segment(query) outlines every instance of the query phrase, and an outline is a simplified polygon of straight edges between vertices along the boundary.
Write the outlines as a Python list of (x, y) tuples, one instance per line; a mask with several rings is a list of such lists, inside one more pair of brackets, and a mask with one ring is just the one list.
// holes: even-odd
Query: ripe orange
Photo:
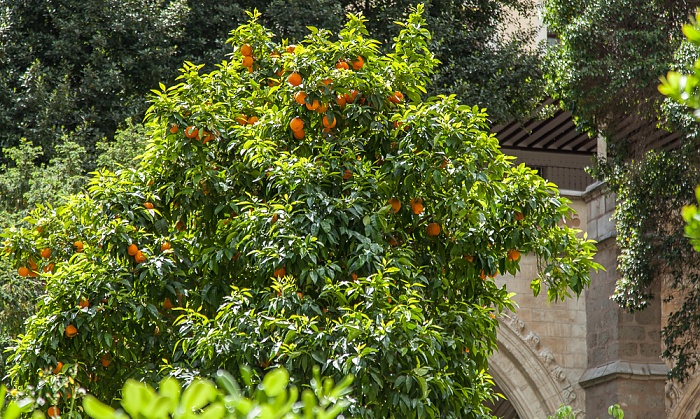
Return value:
[(66, 337), (71, 338), (77, 336), (78, 332), (77, 328), (74, 325), (70, 324), (65, 328), (65, 333)]
[(84, 248), (83, 242), (78, 240), (73, 243), (73, 245), (76, 249), (77, 252), (82, 252)]
[(252, 67), (254, 59), (250, 56), (244, 56), (242, 60), (242, 65), (245, 67)]
[(18, 269), (18, 273), (21, 277), (25, 277), (28, 276), (30, 272), (28, 268), (23, 266), (22, 266)]
[(82, 308), (88, 308), (90, 305), (88, 298), (82, 297), (79, 303), (79, 307)]
[(391, 198), (389, 201), (390, 204), (392, 208), (391, 210), (393, 213), (397, 213), (401, 208), (401, 201), (396, 198)]
[(286, 274), (286, 270), (284, 266), (277, 269), (273, 272), (273, 276), (277, 278), (281, 278), (285, 276)]
[(252, 55), (252, 47), (248, 44), (243, 44), (240, 49), (240, 53), (244, 56), (248, 56), (248, 57)]
[(355, 273), (353, 273), (352, 272), (351, 277), (353, 281), (357, 281), (358, 277), (359, 276)]
[(247, 123), (250, 125), (252, 125), (258, 122), (259, 120), (260, 119), (256, 116), (252, 116), (248, 118)]
[(214, 134), (210, 133), (207, 133), (207, 134), (202, 140), (203, 143), (205, 144), (215, 139), (215, 138)]
[(509, 249), (507, 253), (507, 257), (508, 261), (515, 261), (519, 260), (521, 256), (519, 251), (515, 249)]
[(327, 79), (323, 79), (322, 82), (325, 86), (328, 86), (332, 84), (332, 79), (330, 78), (325, 78)]
[(335, 67), (337, 68), (335, 69), (349, 70), (349, 66), (347, 62), (343, 61), (338, 61)]
[(295, 47), (296, 49), (295, 45), (290, 45), (286, 48), (286, 52), (289, 53), (294, 53), (295, 51)]
[(294, 94), (294, 98), (297, 103), (304, 106), (307, 95), (304, 91), (299, 91)]
[(154, 207), (153, 203), (149, 202), (145, 202), (144, 205), (145, 208), (148, 209), (153, 209)]
[(362, 56), (357, 56), (357, 60), (352, 63), (353, 69), (357, 71), (358, 70), (362, 69), (365, 63), (365, 62)]
[(411, 208), (411, 210), (414, 214), (419, 215), (423, 212), (424, 208), (421, 198), (417, 198), (415, 199), (411, 199), (409, 203)]
[(177, 222), (175, 226), (177, 230), (181, 232), (185, 230), (186, 226), (184, 222), (180, 220), (180, 221)]
[(273, 214), (273, 215), (270, 220), (270, 222), (274, 224), (275, 223), (277, 222), (279, 217), (278, 218), (278, 214)]
[(291, 120), (290, 124), (290, 127), (294, 132), (303, 130), (304, 124), (303, 120), (300, 117), (296, 117)]
[(328, 116), (324, 116), (322, 120), (322, 123), (325, 128), (333, 128), (335, 127), (337, 122), (337, 118), (334, 118), (332, 122), (329, 120)]
[(163, 308), (166, 310), (170, 310), (174, 307), (171, 301), (168, 297), (166, 297), (163, 302)]
[(140, 251), (138, 251), (134, 256), (136, 264), (137, 263), (142, 263), (146, 261), (146, 256)]
[(50, 257), (51, 255), (51, 249), (49, 248), (44, 248), (40, 253), (41, 257), (46, 259)]
[(170, 133), (175, 134), (179, 131), (179, 127), (175, 124), (173, 125), (172, 125), (169, 131)]
[(356, 90), (351, 90), (351, 91), (345, 94), (344, 96), (346, 103), (354, 103), (359, 92)]
[(246, 125), (248, 120), (246, 115), (242, 114), (242, 115), (237, 116), (235, 120), (241, 125)]
[(185, 136), (188, 138), (193, 139), (198, 137), (198, 130), (196, 127), (192, 126), (188, 126), (185, 130)]
[(524, 219), (524, 214), (518, 211), (515, 215), (515, 219), (516, 221), (520, 221)]
[(43, 272), (47, 273), (52, 272), (53, 272), (54, 268), (54, 263), (50, 263), (43, 268)]
[(137, 245), (134, 243), (133, 243), (128, 246), (127, 251), (130, 256), (135, 256), (139, 250)]
[(339, 107), (343, 108), (346, 104), (346, 100), (344, 95), (338, 95), (336, 99), (336, 103), (337, 103)]
[(47, 415), (51, 418), (55, 418), (60, 417), (60, 412), (59, 408), (55, 406), (50, 406), (47, 411)]
[(328, 108), (328, 105), (323, 103), (315, 110), (319, 113), (322, 114), (326, 112)]
[(295, 72), (290, 75), (289, 75), (287, 79), (288, 83), (295, 87), (300, 85), (302, 82), (302, 77), (297, 73)]
[(293, 131), (293, 137), (298, 140), (300, 140), (304, 138), (305, 136), (305, 132), (303, 129), (298, 131)]
[(64, 365), (63, 363), (59, 361), (53, 371), (54, 374), (59, 374), (61, 371)]
[(439, 235), (441, 230), (440, 224), (433, 222), (429, 224), (428, 225), (426, 229), (428, 236), (430, 236), (434, 237)]
[(310, 110), (315, 110), (319, 108), (320, 104), (318, 100), (313, 100), (313, 102), (311, 103), (306, 102), (306, 108)]
[(347, 180), (349, 179), (353, 176), (352, 172), (348, 169), (346, 169), (343, 175), (343, 180)]
[(166, 251), (171, 249), (171, 246), (169, 242), (166, 241), (161, 244), (161, 251)]
[(110, 361), (108, 356), (106, 355), (108, 354), (104, 354), (101, 358), (101, 360), (100, 361), (102, 366), (106, 368), (110, 365)]
[(403, 101), (404, 97), (402, 93), (398, 91), (395, 91), (394, 94), (389, 96), (389, 101), (396, 104), (400, 103)]
[(481, 270), (480, 275), (479, 274), (480, 279), (485, 280), (486, 276), (485, 272), (483, 271), (485, 270)]

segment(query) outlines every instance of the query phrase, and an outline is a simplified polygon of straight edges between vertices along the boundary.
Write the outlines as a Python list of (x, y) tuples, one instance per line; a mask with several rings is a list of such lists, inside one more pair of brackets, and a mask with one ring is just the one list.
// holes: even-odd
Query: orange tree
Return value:
[(355, 374), (353, 416), (470, 418), (488, 414), (482, 402), (492, 397), (487, 359), (496, 345), (497, 313), (513, 306), (508, 291), (491, 279), (498, 273), (516, 273), (522, 252), (537, 256), (541, 275), (531, 283), (535, 294), (544, 286), (551, 300), (582, 292), (588, 281), (595, 246), (559, 222), (571, 209), (555, 188), (524, 166), (515, 166), (499, 150), (496, 138), (488, 133), (485, 111), (459, 104), (454, 97), (421, 98), (436, 63), (426, 44), (430, 38), (419, 9), (403, 24), (392, 54), (379, 55), (377, 42), (367, 38), (362, 18), (352, 16), (333, 42), (328, 31), (314, 29), (300, 45), (277, 44), (255, 18), (232, 32), (233, 54), (214, 71), (203, 75), (199, 65), (185, 63), (178, 84), (155, 92), (147, 117), (148, 147), (137, 169), (95, 173), (87, 194), (74, 197), (58, 208), (40, 207), (26, 221), (29, 226), (5, 232), (7, 253), (21, 275), (38, 275), (46, 282), (46, 293), (10, 358), (10, 377), (16, 387), (49, 392), (52, 403), (65, 404), (69, 391), (59, 385), (75, 382), (105, 400), (115, 396), (127, 378), (135, 377), (154, 383), (165, 373), (187, 378), (251, 364), (256, 375), (281, 364), (288, 369), (294, 382), (308, 382), (315, 364), (329, 377)]

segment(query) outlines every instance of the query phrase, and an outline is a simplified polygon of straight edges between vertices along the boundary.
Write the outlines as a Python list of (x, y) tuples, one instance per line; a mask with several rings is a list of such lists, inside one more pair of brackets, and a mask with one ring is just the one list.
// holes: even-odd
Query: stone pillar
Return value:
[(588, 236), (598, 242), (597, 262), (604, 266), (607, 271), (591, 276), (591, 285), (586, 295), (588, 362), (588, 368), (578, 383), (586, 390), (586, 417), (591, 418), (608, 418), (607, 409), (610, 404), (619, 403), (625, 411), (625, 417), (665, 418), (665, 387), (667, 368), (660, 358), (661, 350), (660, 338), (661, 318), (661, 307), (658, 285), (654, 292), (657, 297), (645, 310), (633, 314), (619, 307), (610, 297), (613, 293), (618, 275), (616, 270), (618, 250), (615, 243), (616, 231), (610, 218), (615, 206), (615, 198), (611, 195), (606, 195), (602, 184), (586, 192), (585, 198), (588, 208)]

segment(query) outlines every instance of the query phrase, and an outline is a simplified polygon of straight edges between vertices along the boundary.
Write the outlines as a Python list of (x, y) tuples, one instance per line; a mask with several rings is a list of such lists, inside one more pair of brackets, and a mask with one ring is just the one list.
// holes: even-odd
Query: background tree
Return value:
[[(351, 16), (335, 42), (330, 32), (316, 29), (295, 47), (275, 41), (273, 35), (254, 21), (233, 31), (230, 41), (235, 49), (230, 61), (207, 73), (198, 65), (186, 64), (176, 86), (161, 86), (147, 115), (148, 147), (137, 168), (100, 172), (90, 181), (89, 194), (75, 196), (58, 208), (39, 206), (23, 227), (6, 231), (7, 256), (21, 275), (36, 272), (45, 280), (47, 292), (12, 355), (10, 374), (15, 385), (41, 392), (67, 376), (101, 398), (112, 397), (130, 376), (156, 383), (166, 372), (187, 379), (223, 368), (235, 371), (242, 365), (254, 365), (256, 375), (278, 364), (287, 367), (294, 382), (307, 382), (315, 364), (336, 381), (350, 373), (356, 376), (352, 415), (364, 417), (480, 417), (487, 412), (482, 403), (492, 397), (487, 359), (496, 345), (497, 313), (512, 305), (508, 292), (490, 279), (499, 272), (517, 272), (521, 252), (536, 255), (541, 275), (531, 283), (536, 294), (543, 286), (552, 300), (581, 292), (588, 280), (594, 246), (559, 221), (571, 210), (553, 186), (522, 165), (517, 167), (499, 151), (497, 139), (488, 133), (484, 111), (460, 104), (453, 95), (421, 100), (436, 61), (429, 49), (430, 34), (419, 11), (403, 24), (391, 54), (382, 54), (376, 41), (369, 39), (361, 18)], [(65, 389), (51, 395), (58, 404), (65, 403)]]
[[(659, 77), (671, 68), (680, 68), (696, 60), (697, 48), (682, 40), (681, 26), (700, 3), (696, 1), (657, 1), (635, 2), (624, 0), (611, 0), (598, 2), (548, 0), (546, 4), (546, 24), (559, 35), (560, 43), (550, 52), (551, 66), (548, 71), (550, 93), (578, 118), (579, 126), (595, 136), (602, 135), (607, 141), (607, 159), (597, 162), (593, 175), (607, 182), (608, 190), (616, 194), (618, 202), (614, 215), (617, 231), (619, 278), (613, 298), (622, 306), (632, 310), (643, 309), (653, 296), (652, 287), (662, 281), (680, 308), (672, 314), (662, 332), (665, 358), (674, 362), (670, 376), (684, 380), (696, 362), (696, 348), (686, 344), (698, 338), (697, 284), (700, 280), (700, 258), (684, 237), (683, 222), (678, 209), (692, 201), (694, 187), (700, 182), (697, 126), (683, 106), (667, 100), (657, 90)], [(619, 123), (629, 118), (651, 133), (657, 126), (680, 133), (680, 145), (672, 150), (651, 149), (645, 138), (620, 137)]]
[[(369, 30), (387, 52), (392, 48), (391, 41), (398, 33), (392, 22), (406, 18), (409, 9), (420, 2), (413, 0), (383, 2), (311, 0), (297, 1), (255, 1), (223, 2), (219, 0), (132, 0), (118, 3), (104, 0), (0, 0), (0, 148), (15, 147), (22, 136), (42, 148), (41, 161), (47, 162), (54, 156), (54, 148), (67, 134), (87, 150), (86, 169), (93, 170), (95, 162), (94, 144), (106, 136), (110, 140), (126, 118), (141, 119), (146, 109), (145, 94), (163, 80), (172, 79), (183, 61), (216, 63), (224, 59), (227, 52), (222, 47), (230, 29), (245, 20), (244, 10), (260, 9), (266, 24), (284, 38), (294, 42), (305, 36), (308, 25), (338, 31), (345, 12), (362, 12), (368, 19)], [(432, 1), (425, 12), (428, 23), (438, 35), (431, 44), (443, 66), (435, 73), (431, 93), (455, 92), (463, 102), (488, 108), (492, 118), (502, 120), (528, 114), (542, 95), (538, 51), (529, 49), (533, 33), (522, 31), (509, 40), (500, 29), (509, 18), (508, 9), (533, 14), (530, 2), (523, 0), (480, 0), (466, 4), (457, 0)]]

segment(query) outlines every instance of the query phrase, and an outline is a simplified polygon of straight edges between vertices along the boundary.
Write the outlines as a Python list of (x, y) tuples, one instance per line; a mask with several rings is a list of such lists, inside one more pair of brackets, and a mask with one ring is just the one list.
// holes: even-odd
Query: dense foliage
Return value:
[[(22, 275), (39, 275), (46, 283), (47, 292), (12, 355), (11, 378), (19, 388), (41, 391), (68, 377), (106, 400), (116, 393), (126, 379), (136, 377), (155, 384), (167, 372), (188, 380), (197, 375), (253, 364), (255, 376), (276, 365), (286, 366), (293, 382), (308, 382), (313, 365), (320, 364), (323, 374), (338, 380), (350, 373), (356, 376), (354, 416), (472, 418), (487, 414), (483, 402), (492, 397), (487, 359), (496, 344), (497, 313), (513, 305), (506, 287), (499, 288), (491, 278), (499, 272), (516, 273), (522, 252), (537, 256), (541, 275), (531, 283), (535, 294), (543, 287), (551, 300), (580, 293), (587, 284), (594, 246), (560, 222), (571, 209), (553, 185), (499, 152), (497, 139), (489, 134), (483, 109), (461, 105), (453, 95), (421, 100), (436, 64), (424, 18), (416, 11), (403, 25), (391, 54), (380, 54), (378, 43), (368, 38), (362, 19), (353, 16), (337, 36), (314, 28), (300, 45), (280, 44), (255, 20), (232, 32), (233, 55), (210, 72), (187, 62), (176, 85), (157, 90), (147, 116), (148, 146), (137, 168), (96, 173), (86, 194), (74, 196), (59, 207), (38, 206), (23, 226), (6, 231), (6, 256)], [(56, 403), (65, 403), (65, 393), (58, 393)]]
[[(410, 7), (419, 3), (414, 0), (401, 0), (379, 3), (354, 0), (255, 1), (223, 2), (219, 0), (133, 0), (118, 2), (106, 0), (0, 0), (0, 161), (9, 161), (2, 150), (17, 145), (20, 138), (27, 138), (33, 145), (42, 147), (41, 161), (48, 162), (54, 155), (54, 148), (68, 136), (87, 150), (84, 169), (94, 170), (96, 156), (94, 145), (104, 137), (111, 139), (127, 117), (140, 121), (146, 109), (145, 94), (161, 81), (174, 78), (182, 61), (215, 63), (225, 58), (224, 42), (230, 29), (245, 20), (244, 10), (260, 9), (266, 24), (277, 31), (278, 35), (293, 42), (305, 36), (308, 25), (338, 31), (345, 12), (362, 12), (367, 18), (370, 31), (386, 51), (390, 51), (392, 39), (398, 34), (393, 21), (405, 19)], [(430, 94), (455, 92), (463, 102), (488, 108), (492, 118), (505, 119), (528, 114), (542, 94), (538, 52), (531, 49), (532, 34), (524, 31), (509, 39), (500, 30), (509, 17), (507, 6), (531, 14), (533, 10), (524, 0), (478, 0), (467, 4), (451, 0), (431, 1), (426, 11), (427, 22), (438, 35), (431, 45), (443, 65), (435, 74)]]
[[(700, 313), (697, 309), (700, 257), (692, 249), (683, 233), (683, 221), (677, 209), (691, 202), (694, 185), (700, 183), (697, 125), (684, 107), (667, 99), (657, 91), (659, 77), (671, 68), (681, 68), (694, 61), (698, 54), (697, 46), (682, 41), (681, 25), (700, 3), (696, 1), (647, 1), (609, 0), (593, 2), (549, 0), (546, 4), (546, 23), (559, 34), (560, 42), (550, 55), (552, 65), (548, 72), (550, 92), (579, 119), (579, 126), (595, 136), (602, 135), (607, 141), (607, 159), (597, 161), (593, 176), (606, 181), (609, 191), (616, 194), (618, 202), (614, 215), (617, 229), (618, 269), (620, 275), (613, 298), (622, 306), (632, 310), (643, 309), (654, 296), (652, 291), (660, 282), (669, 291), (667, 295), (675, 309), (663, 330), (664, 357), (675, 364), (670, 373), (674, 378), (685, 379), (695, 363), (697, 348), (687, 344), (700, 338)], [(672, 149), (651, 149), (653, 127), (676, 131), (680, 137), (678, 146)], [(640, 123), (649, 135), (637, 138), (620, 128), (622, 121)]]

